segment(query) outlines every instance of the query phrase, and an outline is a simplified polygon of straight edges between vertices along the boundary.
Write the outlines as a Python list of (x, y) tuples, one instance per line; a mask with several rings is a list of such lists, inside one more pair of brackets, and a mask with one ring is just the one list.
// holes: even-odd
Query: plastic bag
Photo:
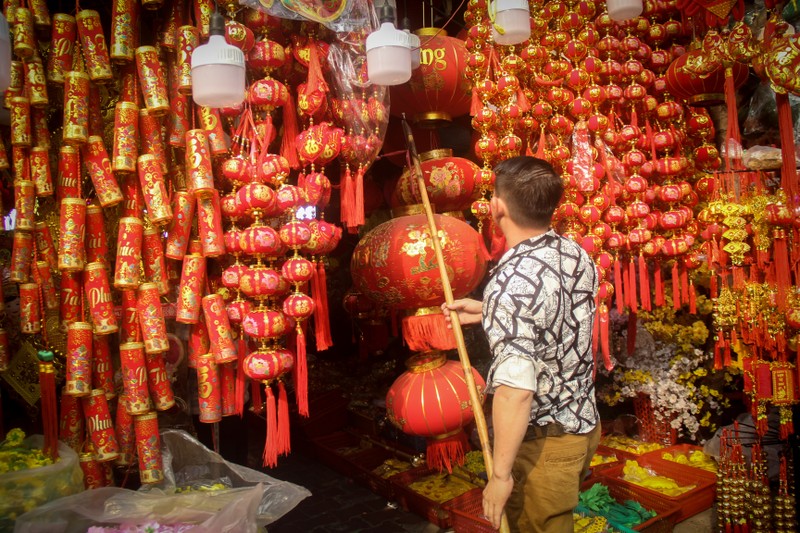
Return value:
[[(161, 432), (162, 451), (165, 479), (161, 484), (145, 486), (138, 491), (115, 488), (98, 489), (52, 502), (20, 517), (17, 522), (15, 533), (61, 533), (84, 532), (92, 525), (143, 524), (154, 521), (163, 524), (193, 523), (190, 533), (250, 532), (273, 522), (288, 512), (311, 493), (307, 489), (289, 482), (281, 481), (249, 468), (225, 461), (220, 455), (208, 449), (185, 431), (168, 429)], [(198, 490), (218, 483), (230, 488), (210, 491)], [(196, 489), (189, 492), (177, 492), (187, 488)]]
[[(59, 460), (53, 464), (36, 468), (10, 472), (0, 475), (0, 532), (9, 532), (14, 530), (14, 520), (20, 515), (47, 502), (67, 496), (84, 490), (82, 471), (80, 467), (77, 454), (64, 443), (58, 442)], [(43, 435), (33, 435), (23, 440), (23, 446), (30, 449), (43, 447), (44, 439)]]
[(260, 483), (252, 487), (212, 492), (198, 492), (178, 494), (166, 494), (160, 491), (146, 493), (113, 487), (105, 487), (58, 499), (21, 516), (17, 521), (15, 533), (85, 533), (91, 526), (141, 525), (156, 522), (161, 525), (194, 524), (186, 533), (254, 532), (259, 528), (254, 516), (264, 488)]
[(743, 158), (743, 162), (746, 168), (753, 170), (771, 170), (780, 169), (782, 165), (782, 152), (780, 148), (757, 145), (751, 147), (744, 151)]
[(161, 432), (162, 452), (164, 467), (164, 481), (158, 484), (142, 486), (139, 492), (151, 492), (174, 493), (182, 489), (220, 482), (235, 489), (252, 486), (259, 483), (263, 485), (263, 494), (257, 509), (257, 517), (259, 525), (265, 525), (273, 522), (291, 510), (301, 501), (311, 494), (307, 489), (289, 482), (278, 480), (258, 471), (227, 461), (218, 454), (209, 449), (185, 431), (180, 430), (166, 429)]

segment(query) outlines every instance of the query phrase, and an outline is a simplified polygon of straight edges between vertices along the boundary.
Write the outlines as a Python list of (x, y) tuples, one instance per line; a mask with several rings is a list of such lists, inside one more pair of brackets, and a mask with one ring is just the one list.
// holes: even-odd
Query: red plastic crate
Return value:
[(391, 478), (395, 496), (399, 504), (407, 510), (414, 512), (443, 529), (449, 529), (452, 525), (451, 512), (446, 508), (447, 502), (436, 502), (416, 492), (407, 486), (413, 482), (430, 475), (437, 474), (438, 472), (425, 466), (421, 466), (396, 475)]
[(598, 464), (594, 466), (590, 467), (589, 479), (593, 479), (601, 472), (611, 467), (619, 465), (621, 460), (625, 458), (620, 454), (618, 450), (604, 446), (599, 445), (594, 455), (600, 455), (606, 457), (615, 457), (617, 460), (613, 462)]
[[(373, 448), (373, 446), (363, 442), (361, 438), (348, 432), (340, 431), (312, 440), (315, 454), (320, 461), (330, 468), (348, 477), (357, 478), (360, 472), (355, 460), (358, 455)], [(347, 449), (353, 449), (352, 453), (346, 453)]]
[(640, 456), (637, 461), (640, 466), (652, 469), (656, 474), (672, 478), (681, 486), (694, 485), (696, 487), (678, 496), (670, 496), (635, 484), (622, 479), (624, 463), (599, 473), (600, 479), (609, 478), (629, 488), (636, 493), (647, 494), (665, 501), (679, 508), (677, 521), (682, 521), (711, 507), (714, 501), (716, 488), (716, 479), (703, 474), (709, 474), (697, 468), (689, 467), (661, 459), (647, 458)]
[(402, 474), (400, 473), (385, 478), (373, 472), (378, 467), (386, 460), (396, 456), (393, 453), (379, 446), (374, 447), (358, 454), (354, 459), (356, 467), (359, 471), (358, 481), (363, 483), (367, 486), (375, 493), (387, 499), (391, 500), (395, 499), (395, 494), (394, 487), (391, 481), (392, 477)]
[(452, 527), (455, 533), (495, 533), (496, 531), (487, 520), (479, 517), (482, 515), (482, 489), (478, 488), (469, 491), (445, 504), (445, 508), (450, 511), (451, 515)]
[(690, 465), (682, 465), (674, 461), (670, 461), (661, 457), (665, 453), (670, 453), (674, 456), (680, 454), (684, 455), (688, 457), (693, 451), (703, 451), (703, 447), (689, 444), (680, 444), (646, 453), (639, 457), (658, 462), (664, 462), (686, 467), (690, 468), (700, 476), (706, 477), (716, 482), (716, 473), (711, 471), (700, 468)]
[(587, 490), (595, 484), (600, 483), (608, 487), (609, 493), (614, 499), (621, 503), (628, 500), (635, 500), (647, 509), (655, 512), (656, 516), (632, 529), (636, 531), (651, 533), (665, 533), (672, 532), (675, 524), (679, 518), (679, 508), (675, 505), (662, 498), (634, 489), (621, 483), (615, 479), (601, 477), (585, 482), (582, 486), (582, 490)]

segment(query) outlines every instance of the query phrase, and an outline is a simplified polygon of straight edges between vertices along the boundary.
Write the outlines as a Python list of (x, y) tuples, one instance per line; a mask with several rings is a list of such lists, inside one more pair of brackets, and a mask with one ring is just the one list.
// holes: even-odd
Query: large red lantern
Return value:
[[(411, 215), (397, 218), (380, 225), (363, 237), (355, 249), (351, 261), (351, 271), (354, 282), (359, 291), (381, 306), (403, 310), (415, 310), (403, 319), (403, 337), (413, 351), (425, 351), (431, 349), (451, 349), (455, 347), (452, 333), (446, 328), (444, 317), (439, 308), (444, 301), (444, 293), (426, 215)], [(487, 259), (478, 233), (464, 221), (448, 216), (434, 215), (447, 272), (455, 298), (464, 297), (472, 291), (484, 277)]]
[[(457, 361), (448, 361), (442, 352), (429, 352), (411, 358), (406, 362), (408, 370), (397, 378), (387, 393), (386, 403), (389, 420), (405, 433), (428, 438), (427, 461), (432, 468), (453, 470), (451, 460), (459, 464), (463, 464), (464, 453), (468, 446), (467, 438), (462, 429), (473, 420), (473, 411), (463, 369)], [(476, 370), (471, 369), (477, 386), (481, 391), (486, 384)]]
[(665, 76), (667, 91), (675, 97), (686, 101), (689, 105), (699, 107), (708, 107), (725, 103), (725, 86), (726, 68), (730, 68), (734, 83), (734, 87), (740, 87), (747, 79), (749, 70), (746, 65), (736, 62), (727, 67), (719, 62), (715, 67), (707, 54), (703, 49), (698, 48), (680, 56), (669, 65)]
[[(478, 180), (479, 167), (470, 160), (452, 156), (452, 149), (439, 149), (420, 154), (421, 166), (423, 173), (426, 189), (431, 202), (437, 213), (468, 210), (473, 201), (480, 197), (480, 184)], [(392, 196), (391, 206), (420, 204), (422, 200), (416, 178), (407, 170), (400, 178)]]
[(420, 52), (420, 66), (414, 71), (408, 83), (391, 87), (391, 114), (399, 117), (404, 113), (411, 118), (416, 125), (422, 127), (433, 128), (456, 117), (467, 114), (470, 110), (471, 102), (471, 85), (466, 73), (468, 55), (464, 42), (458, 39), (447, 36), (445, 31), (435, 28), (422, 28), (414, 32), (423, 40)]

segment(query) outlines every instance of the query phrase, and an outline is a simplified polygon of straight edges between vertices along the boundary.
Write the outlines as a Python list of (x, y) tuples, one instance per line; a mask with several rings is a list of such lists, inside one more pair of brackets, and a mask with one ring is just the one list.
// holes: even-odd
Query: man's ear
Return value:
[(491, 212), (495, 220), (498, 220), (507, 214), (507, 208), (505, 203), (502, 199), (495, 195), (490, 199)]

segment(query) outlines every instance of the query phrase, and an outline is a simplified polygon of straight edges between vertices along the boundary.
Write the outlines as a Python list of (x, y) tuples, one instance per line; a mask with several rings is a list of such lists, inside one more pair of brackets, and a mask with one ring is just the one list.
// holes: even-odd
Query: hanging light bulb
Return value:
[(495, 42), (500, 45), (515, 45), (523, 42), (530, 38), (531, 31), (530, 24), (530, 14), (527, 0), (494, 0), (489, 3), (489, 13), (492, 24), (492, 35)]
[(9, 27), (7, 20), (0, 12), (0, 93), (4, 92), (10, 85), (11, 55), (11, 41)]
[(210, 37), (207, 44), (198, 47), (193, 51), (191, 59), (192, 92), (193, 100), (197, 105), (215, 108), (236, 106), (244, 101), (245, 95), (245, 59), (242, 50), (227, 43), (225, 37), (226, 30), (224, 17), (216, 11), (210, 18)]
[(407, 82), (411, 76), (414, 51), (419, 49), (419, 37), (396, 28), (394, 24), (394, 12), (392, 6), (387, 2), (382, 6), (380, 17), (381, 27), (369, 35), (366, 40), (367, 68), (368, 77), (371, 82), (378, 85), (399, 85)]
[(638, 17), (643, 11), (643, 0), (607, 0), (607, 11), (610, 18), (615, 21), (620, 22)]

